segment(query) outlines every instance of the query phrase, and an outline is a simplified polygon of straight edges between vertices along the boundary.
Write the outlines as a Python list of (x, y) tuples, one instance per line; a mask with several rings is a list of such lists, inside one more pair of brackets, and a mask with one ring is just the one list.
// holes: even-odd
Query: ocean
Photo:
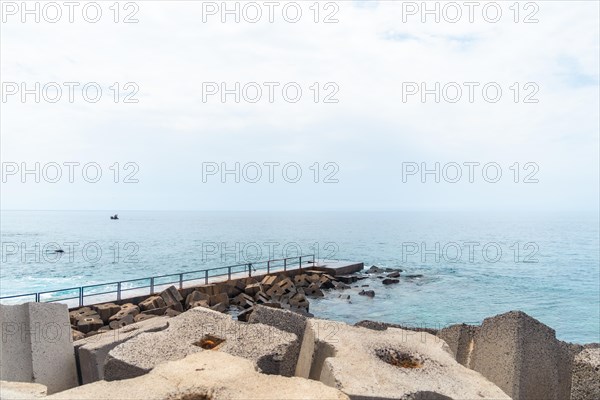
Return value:
[(367, 285), (376, 292), (374, 299), (357, 295), (364, 287), (354, 287), (345, 291), (350, 300), (338, 297), (339, 292), (332, 291), (323, 299), (311, 300), (310, 310), (315, 316), (353, 323), (365, 319), (436, 328), (455, 323), (479, 323), (486, 317), (512, 310), (522, 310), (556, 330), (558, 339), (579, 343), (600, 342), (600, 303), (599, 216), (582, 213), (536, 213), (354, 212), (261, 212), (129, 211), (120, 213), (117, 222), (109, 219), (113, 212), (99, 211), (1, 211), (1, 245), (0, 294), (4, 296), (58, 289), (231, 265), (304, 254), (323, 259), (364, 262), (366, 269), (372, 265), (404, 269), (399, 284), (385, 286), (376, 278), (360, 281), (357, 286)]

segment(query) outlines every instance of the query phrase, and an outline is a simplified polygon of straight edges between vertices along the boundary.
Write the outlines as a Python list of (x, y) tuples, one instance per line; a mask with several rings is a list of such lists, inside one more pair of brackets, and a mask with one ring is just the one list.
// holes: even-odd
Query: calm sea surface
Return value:
[[(405, 270), (404, 274), (422, 274), (422, 278), (402, 278), (399, 284), (385, 287), (375, 278), (359, 282), (377, 291), (374, 300), (357, 295), (360, 288), (348, 289), (352, 301), (342, 300), (335, 291), (322, 300), (311, 300), (311, 310), (316, 316), (352, 322), (365, 319), (434, 327), (461, 322), (478, 323), (485, 317), (515, 309), (523, 310), (556, 330), (560, 339), (582, 343), (600, 341), (599, 219), (597, 215), (573, 214), (510, 214), (343, 212), (152, 212), (142, 211), (121, 213), (119, 221), (110, 221), (108, 212), (94, 211), (2, 211), (1, 216), (1, 253), (0, 291), (2, 296), (50, 290), (214, 267), (301, 254), (315, 254), (320, 258), (362, 261), (367, 266), (397, 267)], [(53, 252), (59, 247), (66, 252), (60, 254)]]

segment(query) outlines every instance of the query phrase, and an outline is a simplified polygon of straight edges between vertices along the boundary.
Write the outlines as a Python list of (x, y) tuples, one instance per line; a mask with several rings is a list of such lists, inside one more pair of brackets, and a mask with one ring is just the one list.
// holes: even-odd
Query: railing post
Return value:
[(248, 277), (249, 277), (253, 276), (251, 275), (252, 271), (252, 263), (249, 263), (248, 266)]
[(40, 293), (36, 293), (35, 296), (35, 302), (40, 302)]
[(182, 289), (183, 289), (183, 273), (180, 273), (179, 276), (179, 288)]
[(312, 261), (314, 267), (315, 261), (315, 256), (313, 253), (312, 257)]
[(83, 307), (83, 287), (79, 287), (79, 307)]
[(150, 291), (150, 295), (154, 294), (154, 277), (149, 278), (151, 279)]
[(205, 284), (208, 284), (208, 270), (205, 270)]
[(117, 285), (117, 301), (120, 301), (121, 299), (121, 282), (118, 282)]
[(299, 259), (299, 268), (302, 269), (302, 256), (300, 256)]
[(270, 272), (270, 260), (268, 260), (267, 263), (267, 274), (271, 273)]
[(228, 266), (228, 280), (231, 280), (231, 266)]
[(287, 269), (287, 258), (284, 258), (284, 271), (288, 270)]

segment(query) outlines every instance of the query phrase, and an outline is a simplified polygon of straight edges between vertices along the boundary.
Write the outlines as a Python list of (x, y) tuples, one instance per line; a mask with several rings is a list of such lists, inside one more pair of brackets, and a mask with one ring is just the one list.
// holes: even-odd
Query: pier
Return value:
[(104, 283), (39, 292), (0, 297), (0, 304), (19, 304), (27, 302), (63, 303), (72, 308), (108, 302), (124, 303), (135, 299), (159, 293), (170, 286), (174, 285), (180, 289), (186, 289), (206, 285), (225, 282), (250, 277), (254, 277), (258, 279), (270, 274), (290, 272), (291, 276), (300, 271), (313, 269), (328, 270), (335, 274), (348, 274), (362, 270), (364, 266), (362, 262), (316, 259), (313, 254), (254, 262), (200, 270), (190, 271)]

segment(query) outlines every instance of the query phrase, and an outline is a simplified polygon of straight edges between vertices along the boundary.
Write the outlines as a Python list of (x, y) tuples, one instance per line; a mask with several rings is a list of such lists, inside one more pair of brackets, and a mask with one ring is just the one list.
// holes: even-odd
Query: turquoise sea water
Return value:
[[(556, 330), (560, 339), (582, 343), (600, 341), (600, 302), (599, 223), (597, 215), (575, 214), (501, 214), (402, 212), (158, 212), (138, 211), (121, 213), (119, 221), (110, 221), (109, 212), (97, 211), (2, 211), (1, 216), (1, 252), (0, 291), (2, 296), (50, 290), (214, 267), (301, 254), (315, 254), (320, 258), (362, 261), (367, 265), (403, 268), (405, 274), (423, 274), (422, 278), (402, 279), (399, 284), (384, 288), (377, 279), (360, 281), (376, 291), (374, 300), (357, 295), (360, 288), (348, 289), (352, 302), (340, 299), (334, 291), (323, 300), (311, 300), (311, 310), (316, 316), (353, 322), (364, 319), (434, 327), (460, 322), (478, 323), (485, 317), (515, 309), (523, 310)], [(66, 251), (61, 256), (53, 251), (59, 247)]]

